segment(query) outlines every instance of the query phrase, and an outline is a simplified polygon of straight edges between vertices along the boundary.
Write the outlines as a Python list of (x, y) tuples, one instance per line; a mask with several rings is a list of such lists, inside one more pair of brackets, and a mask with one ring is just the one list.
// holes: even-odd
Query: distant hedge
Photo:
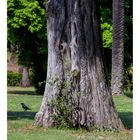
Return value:
[(22, 78), (22, 74), (21, 73), (17, 73), (10, 71), (8, 71), (7, 74), (7, 85), (10, 86), (20, 86), (20, 83)]

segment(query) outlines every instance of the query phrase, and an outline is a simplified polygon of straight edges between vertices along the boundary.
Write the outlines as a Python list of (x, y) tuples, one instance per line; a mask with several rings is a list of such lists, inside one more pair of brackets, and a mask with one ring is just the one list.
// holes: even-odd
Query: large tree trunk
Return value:
[[(57, 94), (60, 87), (63, 83), (64, 82), (64, 78), (63, 61), (61, 51), (61, 47), (60, 43), (64, 27), (65, 19), (65, 11), (64, 0), (60, 0), (54, 1), (56, 0), (50, 0), (52, 1), (48, 1), (48, 44), (48, 61), (47, 80), (44, 95), (40, 109), (36, 116), (36, 123), (42, 125), (47, 128), (52, 125), (54, 121), (51, 115), (53, 115), (55, 112), (53, 106), (49, 103), (57, 97)], [(59, 84), (57, 84), (58, 82), (59, 80)]]
[[(73, 107), (74, 109), (71, 116), (71, 123), (75, 126), (84, 126), (89, 129), (93, 126), (122, 129), (123, 125), (118, 117), (117, 113), (115, 109), (111, 93), (107, 83), (106, 77), (105, 66), (103, 62), (101, 50), (101, 43), (100, 34), (99, 30), (100, 30), (97, 11), (96, 4), (94, 0), (71, 0), (67, 1), (63, 0), (52, 0), (48, 2), (48, 43), (49, 41), (48, 63), (47, 82), (43, 99), (42, 104), (39, 111), (36, 116), (36, 123), (42, 125), (47, 128), (50, 126), (52, 126), (54, 121), (52, 116), (56, 113), (54, 108), (49, 103), (57, 97), (58, 90), (65, 80), (68, 80), (65, 75), (65, 65), (61, 49), (64, 49), (64, 43), (65, 41), (65, 46), (69, 47), (71, 51), (71, 90), (67, 93), (72, 96), (72, 100), (74, 101)], [(59, 85), (52, 82), (53, 77), (58, 77), (59, 81)]]
[(118, 94), (118, 95), (123, 93), (123, 83), (124, 79), (123, 72), (124, 67), (123, 66), (124, 58), (123, 54), (124, 50), (124, 44), (123, 40), (124, 36), (124, 0), (113, 0), (113, 38), (112, 55), (112, 75), (111, 84), (112, 94)]
[(23, 66), (22, 69), (22, 74), (21, 87), (29, 87), (30, 85), (29, 73), (29, 69), (27, 67)]

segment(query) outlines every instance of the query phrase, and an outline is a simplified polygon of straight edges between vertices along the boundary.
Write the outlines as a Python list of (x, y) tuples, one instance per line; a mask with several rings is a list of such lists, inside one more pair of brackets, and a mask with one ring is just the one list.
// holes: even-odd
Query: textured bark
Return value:
[[(58, 91), (58, 86), (60, 86), (63, 84), (64, 78), (64, 72), (63, 61), (61, 51), (61, 39), (64, 28), (65, 18), (65, 11), (64, 0), (51, 0), (47, 2), (48, 18), (47, 24), (48, 26), (48, 61), (47, 80), (44, 95), (43, 99), (42, 104), (39, 111), (36, 116), (36, 124), (42, 125), (46, 128), (53, 125), (54, 120), (53, 120), (52, 116), (55, 112), (54, 108), (53, 107), (50, 103), (52, 100), (56, 98)], [(54, 81), (57, 79), (58, 82), (59, 80), (59, 85), (57, 84), (56, 85)]]
[(124, 34), (124, 0), (113, 0), (113, 38), (112, 55), (112, 77), (111, 84), (112, 94), (118, 94), (118, 95), (123, 93), (123, 79), (124, 81), (123, 72), (123, 64), (124, 58), (123, 54), (124, 50), (124, 44), (123, 40)]
[[(106, 78), (105, 66), (103, 62), (101, 45), (100, 30), (96, 5), (95, 1), (91, 0), (71, 0), (67, 1), (61, 0), (52, 0), (48, 2), (48, 20), (48, 40), (49, 46), (48, 59), (48, 63), (47, 82), (43, 99), (42, 104), (39, 111), (36, 116), (36, 124), (40, 124), (47, 128), (53, 125), (54, 120), (51, 116), (56, 113), (53, 107), (48, 103), (57, 97), (58, 89), (57, 85), (48, 83), (52, 83), (52, 78), (57, 75), (59, 82), (59, 86), (61, 86), (65, 80), (68, 80), (65, 75), (65, 65), (63, 57), (62, 52), (65, 46), (69, 47), (71, 54), (69, 58), (71, 59), (71, 66), (70, 77), (71, 87), (69, 93), (74, 103), (73, 106), (74, 109), (72, 113), (71, 119), (71, 123), (75, 126), (84, 126), (89, 129), (93, 126), (122, 129), (123, 125), (119, 118), (115, 109), (111, 93), (107, 83)], [(50, 9), (55, 9), (55, 14), (53, 10)]]
[(21, 86), (24, 87), (29, 87), (30, 85), (29, 73), (29, 69), (27, 67), (23, 67), (22, 74)]

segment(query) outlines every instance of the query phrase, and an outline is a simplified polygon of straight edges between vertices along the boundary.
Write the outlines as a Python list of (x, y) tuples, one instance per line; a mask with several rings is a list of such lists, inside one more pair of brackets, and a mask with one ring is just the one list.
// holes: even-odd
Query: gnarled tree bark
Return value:
[[(36, 115), (36, 124), (40, 124), (47, 128), (50, 126), (52, 126), (54, 121), (52, 115), (55, 114), (55, 109), (48, 103), (57, 97), (58, 90), (65, 80), (68, 80), (65, 75), (65, 64), (63, 60), (62, 50), (64, 46), (63, 42), (65, 42), (69, 48), (71, 53), (71, 80), (71, 88), (70, 93), (74, 102), (74, 109), (71, 118), (73, 126), (86, 126), (89, 130), (92, 126), (105, 127), (110, 128), (123, 129), (123, 125), (116, 112), (112, 97), (108, 83), (106, 77), (105, 66), (103, 61), (102, 52), (101, 40), (100, 35), (100, 29), (96, 5), (95, 0), (68, 0), (70, 1), (62, 0), (52, 0), (48, 2), (48, 41), (49, 45), (48, 60), (48, 64), (47, 81), (44, 95), (43, 99), (42, 104), (39, 111)], [(55, 76), (57, 76), (59, 80), (59, 88), (57, 83), (51, 84)]]

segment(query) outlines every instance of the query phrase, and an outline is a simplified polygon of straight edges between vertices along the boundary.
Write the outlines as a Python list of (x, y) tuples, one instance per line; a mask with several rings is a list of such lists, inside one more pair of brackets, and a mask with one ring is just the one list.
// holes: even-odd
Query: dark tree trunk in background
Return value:
[[(48, 2), (48, 45), (49, 49), (48, 56), (48, 61), (47, 82), (43, 99), (42, 104), (39, 111), (36, 115), (36, 124), (40, 124), (47, 128), (50, 126), (52, 126), (54, 121), (52, 116), (56, 113), (54, 108), (49, 103), (57, 97), (58, 89), (63, 85), (64, 81), (68, 80), (66, 77), (66, 72), (63, 54), (63, 51), (66, 46), (69, 47), (71, 54), (69, 58), (71, 59), (71, 68), (70, 72), (71, 78), (71, 88), (70, 93), (74, 102), (74, 110), (71, 117), (71, 123), (75, 126), (84, 126), (89, 129), (93, 126), (122, 129), (123, 125), (119, 118), (115, 109), (111, 93), (107, 83), (106, 77), (105, 66), (103, 62), (101, 41), (100, 34), (100, 29), (99, 24), (96, 4), (94, 0), (68, 0), (70, 1), (62, 0), (52, 0)], [(53, 82), (53, 80), (56, 76), (60, 84), (54, 84), (57, 82)]]
[(123, 67), (124, 61), (124, 53), (123, 55), (124, 49), (124, 40), (123, 42), (124, 36), (124, 0), (113, 0), (113, 38), (112, 55), (112, 77), (111, 84), (112, 94), (118, 94), (118, 95), (123, 93), (123, 84), (124, 78), (123, 74), (124, 66)]
[(13, 46), (11, 46), (10, 49), (10, 61), (9, 59), (10, 63), (11, 64), (16, 64), (16, 52)]
[(19, 65), (19, 70), (18, 68), (19, 73), (21, 73), (22, 75), (23, 71), (24, 66), (23, 65)]
[(30, 85), (29, 73), (29, 69), (27, 67), (23, 66), (22, 69), (22, 74), (21, 87), (29, 87)]

